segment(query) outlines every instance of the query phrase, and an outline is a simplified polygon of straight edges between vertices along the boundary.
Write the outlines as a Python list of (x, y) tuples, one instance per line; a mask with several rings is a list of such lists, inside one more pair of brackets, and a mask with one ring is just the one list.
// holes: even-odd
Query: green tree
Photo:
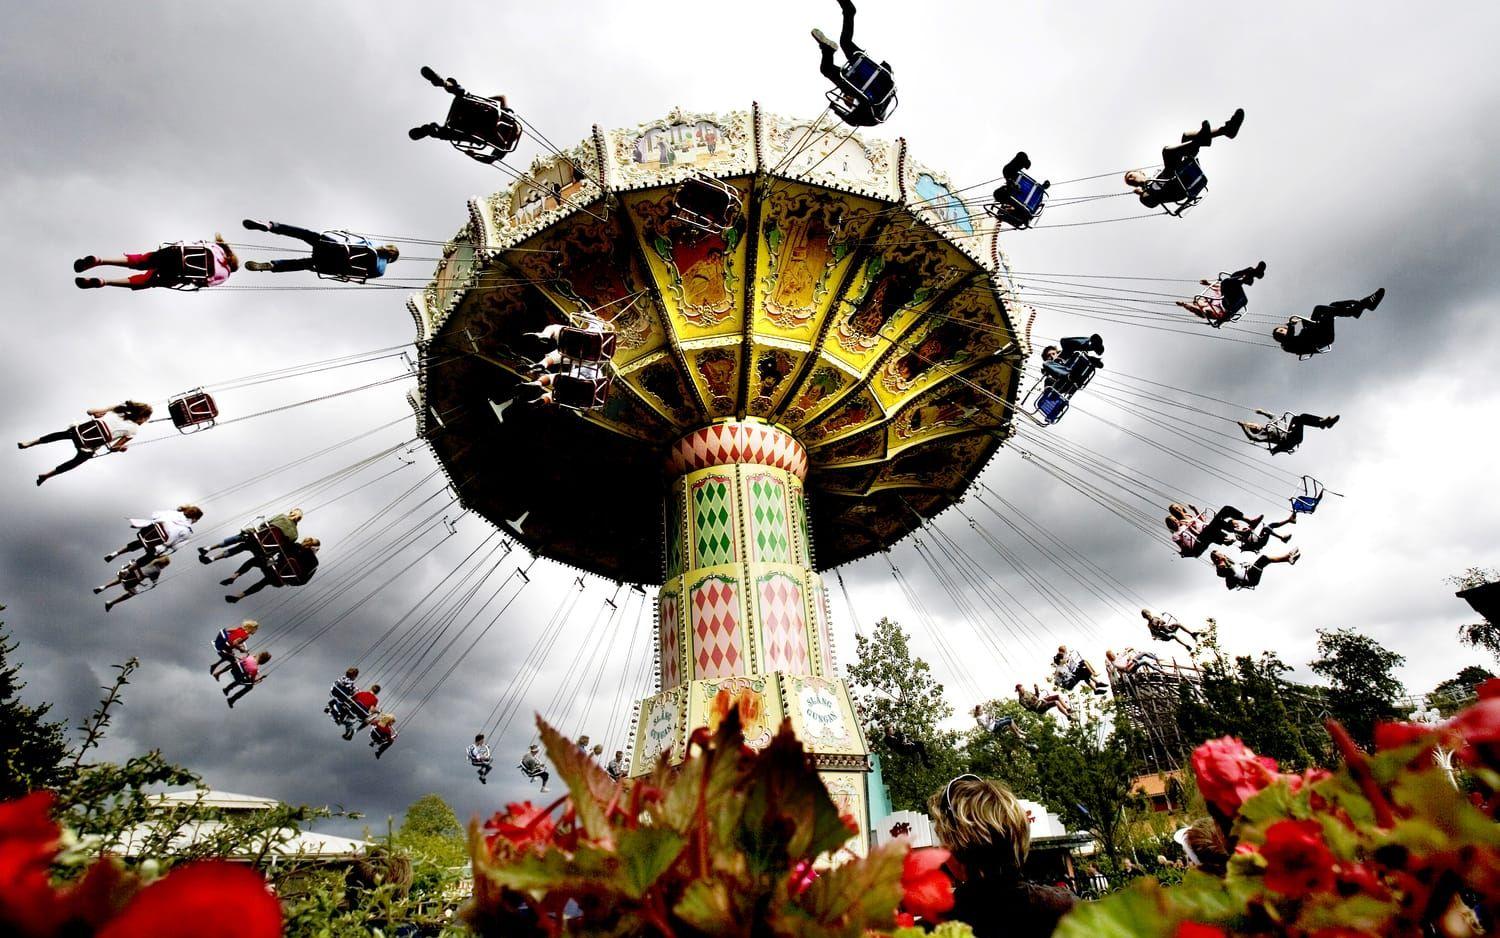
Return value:
[(873, 750), (881, 756), (882, 773), (895, 809), (922, 809), (928, 796), (961, 770), (957, 734), (939, 729), (938, 723), (954, 713), (925, 659), (911, 657), (907, 635), (895, 622), (882, 617), (870, 637), (858, 636), (855, 661), (846, 672)]
[(1266, 651), (1258, 657), (1238, 656), (1231, 661), (1218, 654), (1201, 662), (1199, 686), (1184, 685), (1179, 689), (1178, 724), (1187, 751), (1206, 740), (1227, 735), (1239, 738), (1258, 753), (1273, 757), (1288, 768), (1297, 769), (1320, 763), (1325, 755), (1326, 737), (1320, 718), (1326, 704), (1324, 689), (1293, 684), (1283, 677), (1292, 669), (1273, 652)]
[(20, 701), (19, 694), (26, 684), (20, 679), (20, 663), (12, 664), (9, 659), (17, 647), (0, 621), (0, 801), (16, 798), (32, 790), (57, 787), (66, 775), (65, 759), (68, 749), (64, 725), (47, 719), (52, 705), (45, 703), (32, 707)]
[(1107, 713), (1085, 704), (1074, 709), (1074, 719), (1061, 728), (1051, 719), (1041, 720), (1029, 735), (1038, 788), (1035, 797), (1063, 820), (1069, 828), (1093, 833), (1112, 863), (1118, 860), (1127, 840), (1127, 810), (1139, 806), (1140, 798), (1134, 793), (1134, 780), (1141, 768), (1133, 750), (1133, 729), (1117, 712), (1112, 724)]
[(395, 840), (397, 845), (427, 858), (442, 867), (460, 867), (466, 864), (468, 859), (466, 832), (452, 808), (440, 795), (434, 793), (425, 795), (413, 802), (407, 809)]
[(1329, 710), (1361, 745), (1370, 746), (1375, 721), (1395, 719), (1399, 714), (1394, 701), (1404, 693), (1404, 687), (1392, 672), (1406, 661), (1404, 656), (1387, 649), (1370, 637), (1348, 629), (1318, 631), (1318, 658), (1310, 663), (1310, 669), (1330, 681)]
[(1473, 701), (1477, 686), (1496, 675), (1481, 666), (1469, 665), (1460, 670), (1456, 676), (1441, 682), (1427, 695), (1430, 705), (1436, 707), (1445, 717), (1452, 714)]

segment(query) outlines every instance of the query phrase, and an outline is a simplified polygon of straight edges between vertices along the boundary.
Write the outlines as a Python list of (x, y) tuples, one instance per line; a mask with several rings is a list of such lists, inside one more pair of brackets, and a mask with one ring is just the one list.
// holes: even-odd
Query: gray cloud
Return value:
[[(1137, 594), (1188, 619), (1218, 615), (1231, 650), (1270, 648), (1303, 663), (1319, 626), (1362, 627), (1407, 656), (1406, 681), (1420, 690), (1480, 657), (1455, 646), (1450, 630), (1469, 615), (1439, 579), (1472, 563), (1495, 563), (1493, 388), (1497, 279), (1495, 128), (1484, 121), (1500, 96), (1485, 44), (1500, 23), (1492, 5), (1463, 4), (1444, 17), (1414, 18), (1393, 4), (1183, 9), (1175, 5), (942, 4), (924, 7), (863, 3), (860, 40), (897, 64), (903, 106), (888, 130), (963, 185), (993, 176), (1010, 153), (1025, 147), (1041, 173), (1061, 180), (1137, 166), (1198, 119), (1248, 109), (1244, 134), (1207, 152), (1210, 199), (1186, 217), (1007, 234), (1005, 244), (1018, 271), (1190, 277), (1265, 257), (1272, 275), (1252, 292), (1255, 313), (1281, 315), (1385, 285), (1391, 294), (1379, 312), (1342, 327), (1334, 354), (1299, 364), (1277, 350), (1103, 323), (1109, 368), (1251, 405), (1342, 412), (1346, 422), (1271, 466), (1284, 473), (1314, 472), (1348, 495), (1295, 529), (1308, 557), (1252, 594), (1225, 594), (1206, 567), (1185, 562), (1004, 450), (984, 478)], [(585, 2), (561, 17), (518, 5), (470, 4), (433, 10), (330, 3), (194, 10), (10, 4), (0, 50), (3, 119), (0, 250), (11, 273), (0, 438), (21, 439), (68, 424), (81, 409), (409, 340), (399, 293), (222, 290), (197, 296), (84, 294), (71, 287), (71, 257), (223, 232), (248, 243), (244, 215), (442, 240), (462, 224), (465, 199), (506, 181), (437, 145), (409, 144), (403, 131), (440, 113), (443, 98), (415, 75), (422, 63), (509, 97), (558, 144), (684, 107), (813, 113), (821, 105), (808, 28), (836, 24), (836, 6), (780, 2), (754, 7), (671, 0), (649, 8)], [(377, 765), (361, 740), (347, 745), (319, 712), (328, 682), (484, 537), (477, 521), (287, 664), (231, 713), (209, 687), (210, 635), (243, 613), (285, 625), (339, 584), (355, 529), (427, 469), (427, 460), (311, 514), (305, 527), (328, 543), (329, 568), (296, 597), (277, 590), (243, 609), (224, 606), (212, 576), (183, 554), (162, 589), (105, 615), (87, 588), (110, 573), (100, 557), (124, 535), (123, 518), (215, 491), (403, 413), (397, 385), (114, 456), (36, 489), (31, 478), (66, 450), (0, 451), (0, 595), (23, 646), (31, 695), (81, 719), (113, 662), (138, 654), (144, 661), (106, 755), (157, 745), (221, 787), (388, 814), (431, 789), (468, 815), (528, 790), (506, 771), (479, 789), (460, 755), (569, 589), (567, 571), (543, 570)], [(985, 616), (1012, 663), (996, 661), (909, 543), (892, 553), (976, 683), (1001, 689), (1040, 676), (1045, 644), (1140, 644), (1145, 633), (1039, 559), (1036, 564), (1098, 623), (1075, 627), (951, 513), (937, 522), (1046, 628), (1044, 640), (1009, 633), (998, 616)], [(1211, 501), (1271, 509), (1276, 503), (1085, 416), (1117, 417), (1100, 396), (1049, 433)], [(582, 677), (581, 699), (594, 691), (582, 638), (612, 587), (592, 582), (499, 744), (502, 766), (528, 742), (527, 714)], [(406, 425), (205, 506), (209, 525), (242, 523), (254, 508), (406, 435)], [(915, 646), (934, 660), (938, 652), (877, 558), (843, 571), (863, 626), (888, 612), (916, 631)], [(224, 405), (241, 415), (395, 373), (389, 362), (224, 395)], [(617, 652), (599, 677), (589, 730), (600, 733), (627, 657)], [(1128, 198), (1052, 210), (1052, 223), (1132, 214)], [(295, 636), (313, 634), (366, 592), (368, 583), (307, 617)], [(1043, 313), (1040, 334), (1095, 330), (1082, 316)], [(851, 655), (853, 623), (834, 585), (840, 651)], [(967, 508), (1009, 546), (1026, 548), (971, 501)], [(1124, 425), (1177, 448), (1189, 445), (1131, 419)], [(1110, 178), (1076, 184), (1074, 194), (1118, 191)], [(406, 259), (401, 276), (422, 276), (430, 265)], [(1211, 465), (1254, 472), (1194, 450)]]

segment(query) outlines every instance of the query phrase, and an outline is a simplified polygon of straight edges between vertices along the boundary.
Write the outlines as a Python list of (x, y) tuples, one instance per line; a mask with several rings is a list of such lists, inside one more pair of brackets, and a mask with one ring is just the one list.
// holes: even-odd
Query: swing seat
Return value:
[(671, 210), (674, 220), (705, 233), (720, 235), (735, 224), (741, 213), (741, 194), (737, 189), (722, 180), (710, 176), (696, 175), (684, 179), (675, 192)]
[(213, 258), (207, 244), (178, 242), (162, 245), (155, 254), (155, 269), (157, 273), (157, 285), (180, 290), (193, 291), (206, 287), (213, 270)]
[[(1146, 190), (1152, 194), (1165, 213), (1178, 217), (1201, 201), (1207, 186), (1207, 177), (1197, 160), (1193, 159), (1181, 164), (1175, 172), (1159, 175), (1145, 185)], [(1167, 208), (1166, 203), (1173, 203), (1176, 208)]]
[(1025, 172), (1020, 172), (1014, 185), (1005, 186), (1005, 198), (986, 207), (986, 212), (998, 221), (1019, 229), (1030, 227), (1041, 215), (1046, 203), (1047, 191), (1044, 185)]
[(513, 112), (500, 106), (497, 101), (471, 94), (466, 94), (460, 97), (455, 97), (445, 120), (445, 126), (455, 136), (449, 142), (458, 150), (483, 162), (494, 162), (505, 157), (516, 149), (522, 134), (521, 124)]
[(1226, 301), (1222, 292), (1222, 282), (1228, 275), (1222, 272), (1215, 283), (1207, 287), (1194, 296), (1195, 305), (1206, 307), (1214, 312), (1214, 316), (1204, 319), (1213, 328), (1219, 328), (1226, 324), (1239, 322), (1247, 306), (1247, 300), (1237, 300), (1233, 302)]
[(156, 579), (148, 577), (143, 573), (141, 567), (134, 562), (121, 567), (117, 574), (122, 587), (128, 591), (137, 593), (148, 591), (155, 588)]
[(553, 402), (561, 406), (580, 411), (602, 408), (607, 398), (612, 382), (612, 376), (606, 375), (587, 376), (582, 374), (561, 373), (554, 377), (551, 389)]
[(876, 62), (867, 55), (861, 52), (852, 57), (840, 70), (842, 80), (841, 87), (829, 90), (826, 95), (834, 112), (846, 122), (859, 105), (851, 105), (849, 94), (857, 97), (863, 105), (867, 106), (876, 124), (882, 123), (889, 118), (896, 108), (895, 82), (892, 72), (886, 64)]
[(601, 329), (586, 329), (569, 326), (563, 328), (557, 339), (557, 349), (564, 358), (582, 362), (597, 363), (611, 360), (615, 353), (617, 344), (617, 336), (613, 331)]
[(375, 248), (365, 239), (341, 230), (322, 232), (319, 243), (314, 248), (315, 273), (319, 278), (362, 284), (381, 273)]
[(1326, 494), (1324, 486), (1317, 480), (1305, 475), (1303, 479), (1304, 492), (1289, 499), (1293, 513), (1313, 514)]
[(165, 525), (160, 522), (156, 522), (137, 530), (137, 538), (148, 553), (154, 553), (165, 546), (168, 540), (168, 535)]
[(113, 440), (112, 434), (102, 419), (95, 418), (72, 427), (72, 432), (76, 448), (86, 451), (97, 450), (108, 446)]
[(219, 412), (213, 397), (198, 388), (169, 400), (168, 412), (172, 422), (179, 431), (184, 433), (201, 431), (213, 427)]
[(293, 558), (289, 549), (291, 543), (279, 529), (263, 524), (254, 531), (254, 551), (263, 559), (265, 569), (272, 581), (278, 586), (286, 583), (297, 584), (303, 582), (304, 574), (301, 565)]
[(1048, 388), (1043, 391), (1036, 401), (1035, 409), (1045, 424), (1050, 425), (1057, 423), (1069, 409), (1070, 399), (1054, 388)]

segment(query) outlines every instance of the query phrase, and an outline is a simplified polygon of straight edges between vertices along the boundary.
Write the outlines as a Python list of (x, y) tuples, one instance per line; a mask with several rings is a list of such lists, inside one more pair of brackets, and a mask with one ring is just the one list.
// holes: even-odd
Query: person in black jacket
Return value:
[(1023, 873), (1030, 846), (1030, 827), (1025, 810), (1003, 782), (962, 774), (929, 798), (928, 809), (936, 839), (953, 854), (946, 868), (954, 883), (955, 905), (949, 917), (968, 924), (978, 938), (1043, 938), (1052, 934), (1061, 919), (1078, 899), (1067, 889), (1030, 882)]

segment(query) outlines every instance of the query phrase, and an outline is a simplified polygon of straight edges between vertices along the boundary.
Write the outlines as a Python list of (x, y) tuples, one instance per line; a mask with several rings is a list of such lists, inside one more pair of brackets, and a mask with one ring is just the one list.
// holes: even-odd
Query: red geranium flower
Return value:
[(1227, 931), (1217, 926), (1191, 922), (1182, 922), (1174, 933), (1174, 938), (1227, 938)]
[(1192, 765), (1204, 798), (1227, 817), (1234, 817), (1244, 802), (1277, 779), (1278, 764), (1273, 758), (1258, 756), (1238, 739), (1227, 737), (1205, 742), (1192, 753)]
[(202, 861), (174, 868), (168, 875), (138, 893), (118, 915), (97, 931), (97, 938), (275, 938), (283, 933), (280, 903), (268, 890), (264, 879), (252, 868), (225, 861)]
[(549, 842), (555, 831), (555, 824), (549, 811), (536, 807), (529, 801), (507, 804), (505, 812), (494, 815), (485, 825), (487, 845), (493, 850), (503, 839), (512, 850), (522, 850)]
[(903, 893), (901, 909), (928, 922), (941, 922), (941, 916), (953, 909), (955, 900), (952, 881), (942, 867), (951, 857), (949, 850), (933, 847), (909, 849), (904, 859), (901, 881)]
[(51, 792), (37, 792), (20, 799), (0, 804), (0, 925), (10, 925), (24, 935), (48, 933), (58, 927), (66, 917), (65, 905), (50, 883), (49, 866), (57, 852), (59, 830), (49, 815), (54, 800)]
[(1311, 894), (1332, 890), (1335, 880), (1334, 871), (1335, 859), (1324, 843), (1322, 829), (1319, 822), (1282, 820), (1267, 828), (1265, 841), (1260, 851), (1267, 863), (1264, 881), (1268, 889), (1291, 898), (1302, 898)]

